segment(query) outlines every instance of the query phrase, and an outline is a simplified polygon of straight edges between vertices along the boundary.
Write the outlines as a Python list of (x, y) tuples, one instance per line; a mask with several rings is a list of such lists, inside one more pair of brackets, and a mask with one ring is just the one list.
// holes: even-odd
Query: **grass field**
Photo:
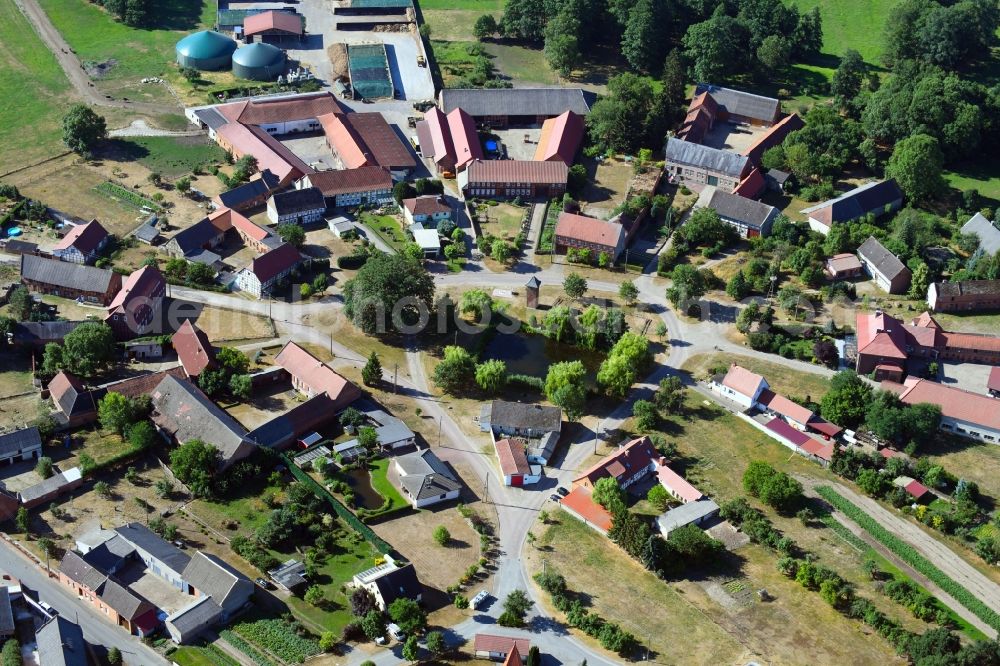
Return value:
[(994, 162), (984, 161), (980, 164), (973, 164), (966, 167), (958, 167), (953, 171), (946, 171), (944, 175), (949, 185), (959, 190), (977, 189), (983, 197), (989, 199), (988, 205), (993, 206), (1000, 205), (1000, 166)]
[(170, 659), (180, 666), (238, 666), (239, 662), (229, 656), (218, 648), (210, 647), (205, 648), (201, 647), (185, 646), (178, 649), (170, 655)]
[(0, 107), (0, 173), (50, 156), (66, 150), (61, 141), (61, 116), (67, 106), (70, 87), (68, 80), (52, 54), (47, 50), (13, 0), (0, 0), (0, 87), (6, 100)]
[(408, 506), (409, 502), (405, 499), (387, 477), (388, 469), (391, 461), (387, 458), (381, 458), (369, 464), (370, 481), (373, 489), (381, 495), (384, 499), (388, 499), (391, 503), (389, 509), (390, 511), (402, 508)]
[(122, 161), (134, 160), (167, 178), (174, 178), (190, 174), (196, 166), (204, 166), (206, 171), (210, 164), (222, 164), (225, 159), (225, 152), (218, 145), (204, 137), (193, 136), (191, 137), (133, 137), (116, 141), (114, 148), (122, 152)]
[(829, 386), (829, 379), (824, 376), (803, 371), (797, 371), (790, 368), (753, 357), (717, 353), (715, 354), (698, 354), (684, 362), (683, 369), (689, 371), (697, 378), (701, 378), (708, 368), (736, 363), (765, 377), (773, 389), (789, 396), (802, 397), (809, 396), (817, 403), (826, 392)]
[(174, 59), (175, 42), (189, 32), (214, 24), (217, 4), (211, 0), (154, 0), (150, 15), (159, 18), (159, 24), (149, 29), (132, 28), (114, 20), (96, 4), (81, 0), (40, 0), (40, 4), (84, 65), (101, 63), (110, 65), (101, 78), (107, 81), (123, 79), (161, 76), (166, 73)]
[(839, 56), (849, 49), (857, 50), (869, 63), (876, 63), (881, 50), (883, 29), (891, 9), (896, 3), (892, 0), (796, 0), (794, 3), (802, 13), (818, 6), (821, 14), (824, 40), (823, 52)]
[(376, 215), (369, 213), (361, 213), (360, 222), (364, 224), (380, 238), (391, 247), (398, 252), (409, 240), (400, 222), (396, 217), (388, 215)]

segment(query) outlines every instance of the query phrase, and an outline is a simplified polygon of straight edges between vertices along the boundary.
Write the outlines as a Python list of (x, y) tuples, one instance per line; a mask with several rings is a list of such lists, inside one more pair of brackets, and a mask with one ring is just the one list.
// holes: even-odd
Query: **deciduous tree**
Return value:
[(96, 144), (107, 137), (107, 129), (105, 119), (96, 113), (88, 106), (81, 104), (76, 104), (63, 116), (63, 141), (71, 150), (88, 158)]

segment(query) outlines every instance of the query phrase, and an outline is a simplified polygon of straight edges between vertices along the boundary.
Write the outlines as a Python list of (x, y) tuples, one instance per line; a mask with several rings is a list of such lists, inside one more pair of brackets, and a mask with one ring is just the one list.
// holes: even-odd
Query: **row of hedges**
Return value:
[(916, 549), (891, 533), (868, 514), (828, 486), (816, 487), (817, 493), (837, 509), (846, 515), (908, 564), (924, 575), (991, 627), (1000, 631), (1000, 613), (984, 604), (980, 599), (974, 596), (965, 588), (946, 575), (931, 562), (918, 553)]
[(4, 228), (9, 223), (13, 220), (20, 210), (24, 207), (26, 200), (22, 199), (12, 206), (10, 210), (0, 218), (0, 229)]
[(350, 510), (314, 479), (292, 462), (286, 455), (282, 454), (282, 460), (295, 478), (312, 489), (317, 496), (327, 502), (338, 516), (347, 522), (350, 527), (359, 533), (382, 554), (390, 554), (394, 551), (391, 546), (379, 537)]
[(162, 206), (149, 199), (138, 194), (129, 189), (111, 181), (106, 181), (97, 185), (94, 189), (110, 197), (118, 199), (124, 204), (140, 209), (146, 207), (158, 211), (162, 209)]
[(262, 654), (248, 642), (230, 630), (226, 629), (219, 632), (221, 637), (246, 656), (252, 662), (257, 666), (276, 666), (273, 662)]

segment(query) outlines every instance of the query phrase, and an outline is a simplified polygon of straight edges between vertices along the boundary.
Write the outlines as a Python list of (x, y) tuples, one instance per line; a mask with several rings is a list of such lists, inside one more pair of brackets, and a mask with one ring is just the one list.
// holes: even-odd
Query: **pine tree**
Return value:
[(362, 371), (362, 378), (365, 385), (370, 386), (376, 386), (381, 382), (382, 376), (382, 366), (376, 352), (373, 350), (368, 360)]

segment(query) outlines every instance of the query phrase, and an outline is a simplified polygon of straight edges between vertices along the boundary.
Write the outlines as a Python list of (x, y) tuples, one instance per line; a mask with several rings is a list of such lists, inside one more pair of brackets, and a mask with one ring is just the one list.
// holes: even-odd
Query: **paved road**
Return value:
[(158, 114), (169, 112), (171, 108), (161, 103), (148, 103), (108, 99), (96, 88), (73, 51), (42, 9), (36, 0), (15, 0), (16, 4), (32, 25), (44, 44), (49, 48), (66, 74), (71, 84), (83, 100), (92, 105), (128, 109), (143, 113)]
[(864, 510), (883, 527), (899, 538), (908, 543), (953, 580), (962, 586), (990, 608), (995, 609), (1000, 608), (1000, 586), (979, 571), (939, 540), (929, 535), (919, 527), (908, 520), (888, 510), (874, 500), (858, 493), (845, 485), (831, 482), (830, 486), (847, 499)]
[(0, 569), (20, 580), (28, 587), (38, 592), (40, 600), (48, 603), (66, 618), (80, 624), (86, 640), (93, 644), (119, 648), (127, 665), (134, 666), (166, 666), (169, 662), (139, 640), (111, 623), (91, 606), (80, 601), (67, 589), (54, 580), (48, 578), (45, 573), (7, 542), (0, 539)]

